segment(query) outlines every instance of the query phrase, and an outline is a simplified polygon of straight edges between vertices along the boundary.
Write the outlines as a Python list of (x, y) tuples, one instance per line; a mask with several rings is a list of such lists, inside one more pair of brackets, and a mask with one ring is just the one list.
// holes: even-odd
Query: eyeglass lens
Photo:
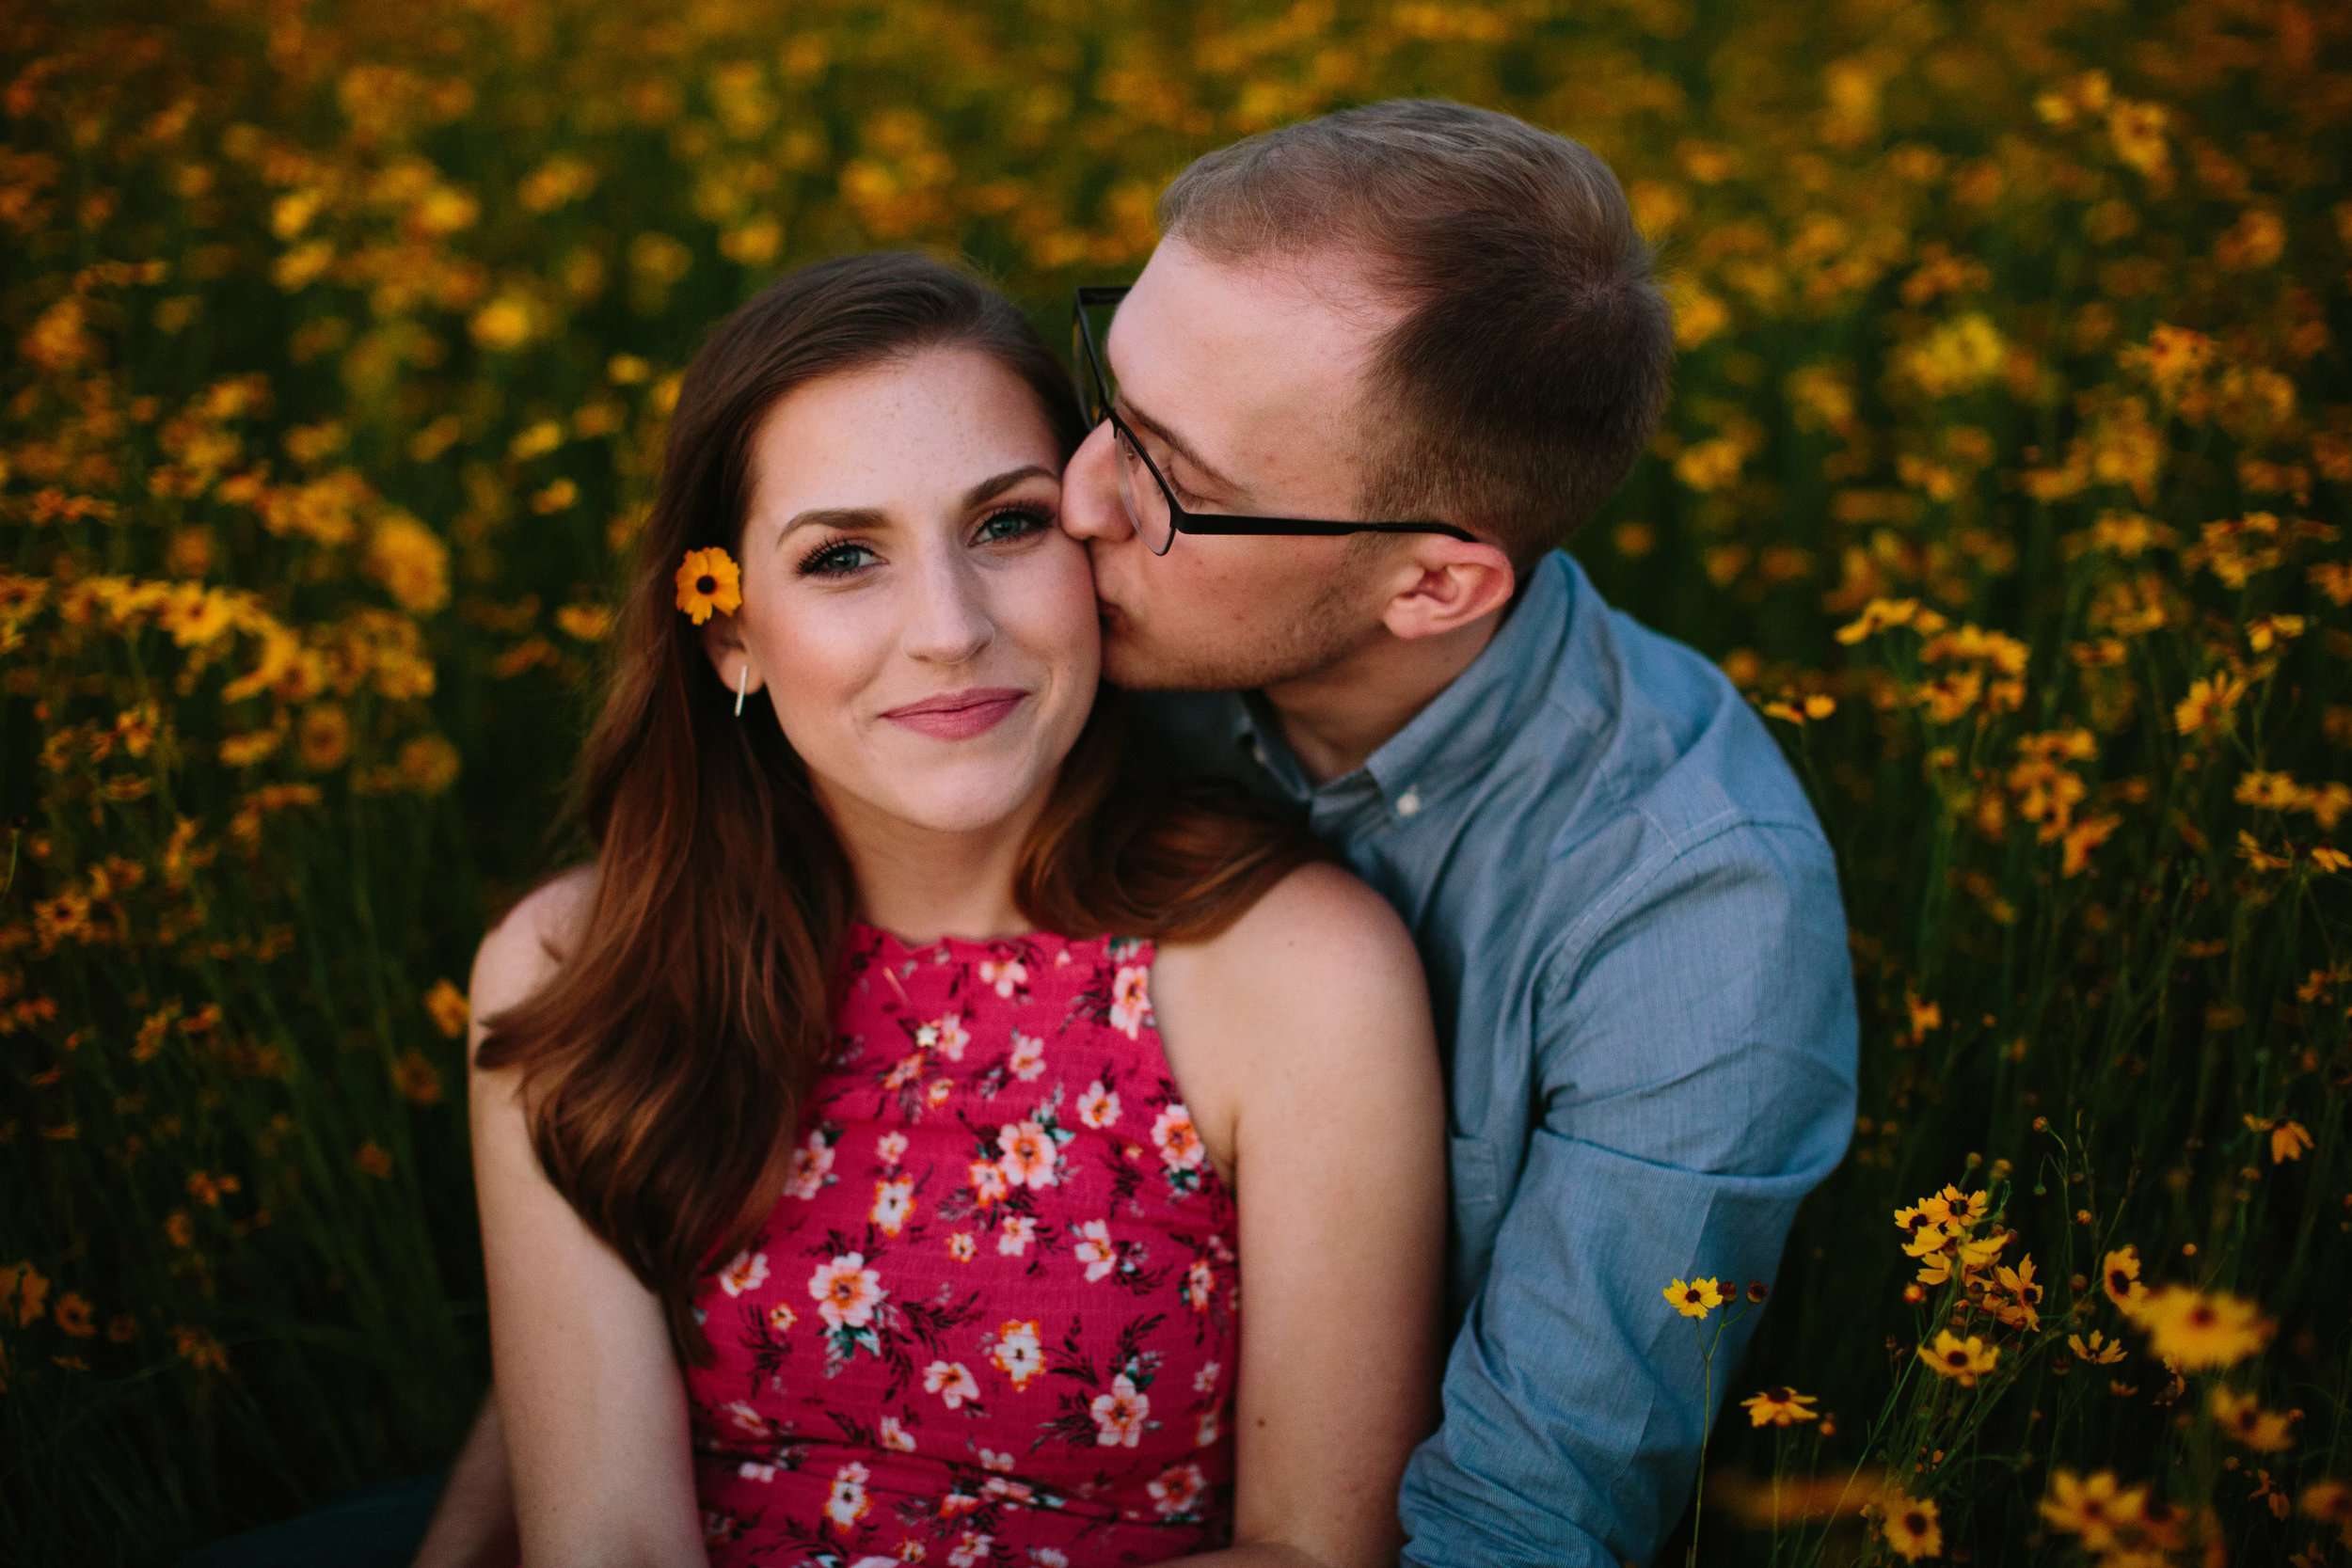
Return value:
[[(1119, 495), (1141, 542), (1155, 554), (1165, 554), (1172, 543), (1174, 532), (1172, 515), (1166, 493), (1120, 421), (1114, 421), (1113, 437)], [(1110, 309), (1099, 307), (1088, 314), (1086, 325), (1092, 331), (1075, 331), (1074, 356), (1082, 362), (1083, 388), (1090, 420), (1098, 425), (1110, 416), (1110, 406), (1117, 394), (1117, 383), (1104, 358), (1097, 351), (1109, 319)]]

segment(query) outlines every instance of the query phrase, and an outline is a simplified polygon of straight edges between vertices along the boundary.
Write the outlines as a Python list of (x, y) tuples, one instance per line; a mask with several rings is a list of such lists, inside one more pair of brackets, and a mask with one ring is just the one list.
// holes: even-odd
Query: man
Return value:
[[(1450, 103), (1401, 100), (1342, 112), (1252, 137), (1197, 161), (1163, 195), (1160, 245), (1102, 331), (1102, 291), (1083, 291), (1077, 369), (1100, 422), (1067, 471), (1063, 526), (1091, 547), (1110, 680), (1141, 691), (1181, 759), (1287, 797), (1407, 919), (1425, 962), (1446, 1050), (1454, 1225), (1442, 1427), (1411, 1460), (1400, 1503), (1415, 1565), (1645, 1562), (1684, 1506), (1708, 1423), (1698, 1334), (1661, 1299), (1670, 1278), (1771, 1279), (1797, 1203), (1842, 1157), (1853, 1116), (1856, 1015), (1833, 855), (1781, 753), (1724, 677), (1694, 652), (1611, 611), (1559, 545), (1600, 507), (1649, 439), (1665, 395), (1672, 325), (1617, 180), (1589, 150), (1502, 115)], [(1744, 1323), (1717, 1348), (1715, 1393), (1744, 1348)]]

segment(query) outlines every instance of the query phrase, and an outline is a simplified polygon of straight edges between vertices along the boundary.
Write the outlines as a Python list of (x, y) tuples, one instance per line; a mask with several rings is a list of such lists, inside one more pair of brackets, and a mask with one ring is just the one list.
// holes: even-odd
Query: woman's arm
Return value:
[(1402, 1543), (1396, 1489), (1409, 1452), (1437, 1424), (1446, 1201), (1443, 1093), (1424, 979), (1407, 933), (1383, 899), (1345, 873), (1317, 864), (1292, 874), (1225, 934), (1206, 944), (1164, 949), (1152, 987), (1163, 1038), (1212, 1158), (1232, 1172), (1239, 1207), (1243, 1322), (1234, 1418), (1237, 1460), (1234, 1547), (1202, 1562), (1311, 1563), (1323, 1568), (1394, 1562)]
[[(485, 1071), (476, 1065), (469, 1073), (472, 1144), (487, 1274), (495, 1387), (512, 1476), (524, 1563), (531, 1565), (707, 1565), (695, 1498), (685, 1392), (658, 1301), (583, 1223), (548, 1180), (532, 1150), (518, 1070)], [(585, 898), (585, 879), (577, 874), (549, 884), (518, 905), (483, 942), (472, 974), (469, 999), (478, 1021), (523, 998), (551, 975)], [(477, 1021), (469, 1044), (476, 1052), (486, 1031)]]
[(493, 1387), (451, 1467), (442, 1493), (410, 1568), (513, 1568), (519, 1553), (511, 1481), (495, 1393)]

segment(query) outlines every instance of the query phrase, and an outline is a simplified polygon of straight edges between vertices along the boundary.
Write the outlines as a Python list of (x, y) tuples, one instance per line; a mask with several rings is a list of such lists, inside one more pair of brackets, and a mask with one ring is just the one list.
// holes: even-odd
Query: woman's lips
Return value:
[(1029, 695), (1020, 689), (975, 688), (930, 698), (884, 712), (882, 717), (925, 735), (948, 741), (971, 738), (991, 730)]

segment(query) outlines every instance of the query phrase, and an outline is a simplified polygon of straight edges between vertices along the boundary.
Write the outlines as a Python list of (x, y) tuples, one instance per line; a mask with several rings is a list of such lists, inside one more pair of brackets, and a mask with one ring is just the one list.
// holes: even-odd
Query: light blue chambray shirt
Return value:
[[(1408, 923), (1428, 973), (1448, 1084), (1453, 1213), (1449, 1301), (1456, 1329), (1443, 1380), (1443, 1426), (1413, 1454), (1400, 1496), (1408, 1562), (1425, 1568), (1505, 1564), (1571, 1568), (1646, 1561), (1686, 1501), (1706, 1424), (1698, 1333), (1661, 1295), (1669, 1278), (1772, 1279), (1798, 1201), (1842, 1159), (1854, 1117), (1857, 1025), (1845, 923), (1833, 856), (1800, 784), (1758, 719), (1711, 662), (1607, 606), (1572, 557), (1545, 556), (1495, 637), (1470, 667), (1359, 768), (1316, 787), (1301, 772), (1261, 698), (1157, 694), (1142, 705), (1187, 763), (1286, 795)], [(1716, 1403), (1742, 1352), (1754, 1313), (1717, 1350)]]

